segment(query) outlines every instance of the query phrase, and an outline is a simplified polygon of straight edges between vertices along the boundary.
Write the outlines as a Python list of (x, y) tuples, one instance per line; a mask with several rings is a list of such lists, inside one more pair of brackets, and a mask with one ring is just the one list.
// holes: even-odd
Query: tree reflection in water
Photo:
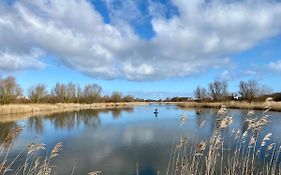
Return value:
[(94, 109), (76, 111), (74, 112), (67, 112), (57, 113), (49, 115), (43, 116), (45, 117), (39, 116), (37, 116), (29, 118), (27, 124), (29, 129), (30, 128), (34, 129), (37, 133), (42, 133), (44, 129), (44, 125), (43, 124), (44, 120), (47, 120), (51, 122), (53, 126), (57, 129), (64, 129), (66, 128), (70, 130), (75, 128), (79, 128), (82, 124), (87, 127), (90, 127), (95, 128), (101, 125), (101, 122), (99, 117), (100, 113), (111, 113), (112, 117), (115, 119), (117, 119), (121, 117), (122, 112), (132, 113), (133, 112), (133, 108), (115, 108), (111, 109), (107, 109), (93, 110)]
[(111, 109), (111, 112), (114, 119), (117, 119), (121, 117), (122, 110), (123, 111), (128, 113), (132, 113), (133, 112), (133, 108), (113, 108), (115, 109)]
[(38, 133), (43, 133), (43, 127), (44, 129), (43, 124), (43, 116), (39, 116), (35, 117), (32, 117), (27, 120), (27, 127), (31, 129), (33, 129)]
[(4, 142), (10, 132), (16, 127), (17, 127), (17, 126), (16, 122), (3, 122), (5, 123), (0, 123), (0, 144)]

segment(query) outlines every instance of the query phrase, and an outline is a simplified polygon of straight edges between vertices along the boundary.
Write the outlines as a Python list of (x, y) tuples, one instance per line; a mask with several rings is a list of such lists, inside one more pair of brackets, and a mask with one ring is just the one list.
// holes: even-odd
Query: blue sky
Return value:
[(281, 3), (277, 1), (261, 0), (257, 1), (247, 0), (238, 1), (220, 0), (207, 1), (201, 0), (95, 0), (88, 1), (84, 0), (39, 0), (35, 1), (23, 0), (7, 0), (0, 2), (0, 75), (4, 76), (11, 74), (15, 76), (21, 86), (25, 89), (38, 83), (44, 83), (51, 89), (56, 82), (67, 82), (71, 81), (83, 85), (90, 83), (96, 83), (102, 86), (104, 94), (109, 94), (114, 90), (120, 91), (124, 94), (131, 94), (144, 98), (164, 98), (168, 96), (192, 96), (197, 84), (205, 88), (212, 80), (228, 80), (230, 91), (237, 91), (240, 80), (256, 79), (260, 84), (267, 85), (275, 91), (281, 91), (281, 21), (276, 19), (281, 19)]

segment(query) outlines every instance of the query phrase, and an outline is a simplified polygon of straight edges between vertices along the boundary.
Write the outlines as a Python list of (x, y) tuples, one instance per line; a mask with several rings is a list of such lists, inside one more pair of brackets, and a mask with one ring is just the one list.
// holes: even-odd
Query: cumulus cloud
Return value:
[[(53, 56), (65, 65), (91, 76), (111, 79), (124, 78), (131, 80), (144, 80), (159, 79), (177, 76), (189, 76), (214, 67), (224, 66), (232, 62), (228, 58), (231, 54), (249, 49), (264, 40), (280, 34), (281, 30), (281, 20), (275, 20), (281, 18), (281, 3), (263, 0), (256, 1), (248, 0), (231, 2), (218, 0), (214, 1), (182, 0), (171, 0), (172, 4), (178, 9), (178, 13), (167, 18), (162, 4), (150, 2), (147, 14), (140, 10), (138, 6), (139, 1), (126, 0), (127, 3), (121, 3), (118, 7), (114, 6), (112, 0), (105, 0), (112, 20), (110, 23), (105, 23), (102, 16), (89, 1), (83, 0), (39, 0), (35, 1), (25, 0), (19, 0), (10, 5), (0, 2), (0, 52), (1, 70), (13, 70), (41, 67), (45, 64), (42, 60), (43, 54), (34, 54), (34, 48), (41, 50), (44, 54)], [(150, 15), (149, 19), (155, 36), (148, 40), (141, 37), (135, 32), (132, 22), (145, 15)], [(162, 8), (160, 15), (155, 11)]]
[(5, 71), (21, 70), (25, 69), (34, 68), (42, 68), (46, 65), (41, 61), (40, 60), (40, 56), (41, 54), (37, 52), (32, 52), (28, 54), (19, 54), (7, 52), (4, 52), (0, 50), (0, 70)]

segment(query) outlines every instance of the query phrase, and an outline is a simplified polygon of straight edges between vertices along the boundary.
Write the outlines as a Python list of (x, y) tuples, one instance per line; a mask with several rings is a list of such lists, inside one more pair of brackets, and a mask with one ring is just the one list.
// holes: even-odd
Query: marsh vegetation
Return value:
[[(175, 175), (182, 174), (280, 174), (280, 128), (280, 112), (270, 112), (271, 99), (264, 104), (264, 111), (242, 110), (233, 110), (223, 106), (219, 109), (179, 109), (172, 105), (157, 106), (159, 113), (158, 118), (154, 117), (153, 112), (156, 106), (141, 106), (125, 109), (84, 110), (73, 112), (65, 112), (49, 115), (27, 118), (23, 120), (1, 123), (1, 144), (1, 159), (2, 173), (9, 174), (16, 174), (17, 170), (29, 172), (25, 174), (55, 172), (59, 174), (101, 174), (132, 174), (136, 173), (152, 175), (157, 174)], [(55, 157), (50, 156), (59, 142), (60, 148)], [(35, 153), (28, 152), (32, 148), (37, 148)], [(39, 156), (40, 160), (36, 161)]]
[[(218, 174), (281, 174), (280, 157), (281, 149), (280, 142), (275, 143), (271, 141), (272, 133), (261, 134), (262, 129), (269, 121), (269, 117), (268, 112), (271, 108), (272, 99), (267, 99), (264, 109), (260, 116), (253, 118), (255, 112), (252, 110), (248, 112), (246, 117), (244, 120), (242, 129), (233, 128), (230, 135), (226, 135), (225, 132), (235, 119), (228, 113), (225, 105), (221, 106), (217, 114), (216, 125), (210, 138), (206, 140), (197, 141), (196, 134), (191, 141), (191, 149), (188, 149), (187, 145), (188, 139), (184, 136), (180, 136), (175, 144), (171, 155), (167, 172), (168, 175), (187, 174), (208, 174), (206, 175)], [(204, 127), (204, 120), (200, 125), (200, 127)]]

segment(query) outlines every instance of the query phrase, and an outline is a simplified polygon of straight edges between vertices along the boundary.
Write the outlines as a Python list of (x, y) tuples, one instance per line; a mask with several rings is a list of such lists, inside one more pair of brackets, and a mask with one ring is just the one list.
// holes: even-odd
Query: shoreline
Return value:
[(239, 109), (258, 110), (264, 110), (264, 109), (268, 104), (270, 107), (270, 111), (276, 111), (281, 112), (281, 102), (271, 102), (267, 104), (264, 102), (250, 102), (252, 103), (247, 102), (229, 101), (227, 102), (183, 102), (176, 104), (178, 107), (185, 108), (219, 108), (223, 105), (230, 109)]
[[(62, 112), (72, 112), (81, 110), (94, 109), (107, 109), (124, 108), (128, 108), (141, 105), (159, 104), (160, 105), (174, 105), (181, 108), (219, 108), (223, 105), (230, 109), (237, 109), (260, 110), (264, 110), (266, 104), (263, 102), (254, 102), (250, 103), (248, 102), (231, 101), (227, 102), (133, 102), (111, 103), (104, 103), (84, 104), (68, 103), (46, 104), (16, 104), (0, 105), (0, 123), (4, 122), (8, 122), (20, 119), (43, 115), (49, 115)], [(271, 110), (269, 111), (276, 111), (281, 112), (281, 102), (270, 102)]]
[(65, 112), (71, 112), (80, 110), (95, 109), (106, 109), (125, 108), (132, 107), (140, 105), (147, 105), (150, 103), (144, 102), (124, 102), (120, 103), (105, 103), (83, 104), (67, 103), (47, 104), (16, 104), (0, 105), (0, 122), (8, 122), (13, 120), (22, 116), (21, 118), (25, 118), (32, 117), (38, 115), (48, 115), (56, 113)]

